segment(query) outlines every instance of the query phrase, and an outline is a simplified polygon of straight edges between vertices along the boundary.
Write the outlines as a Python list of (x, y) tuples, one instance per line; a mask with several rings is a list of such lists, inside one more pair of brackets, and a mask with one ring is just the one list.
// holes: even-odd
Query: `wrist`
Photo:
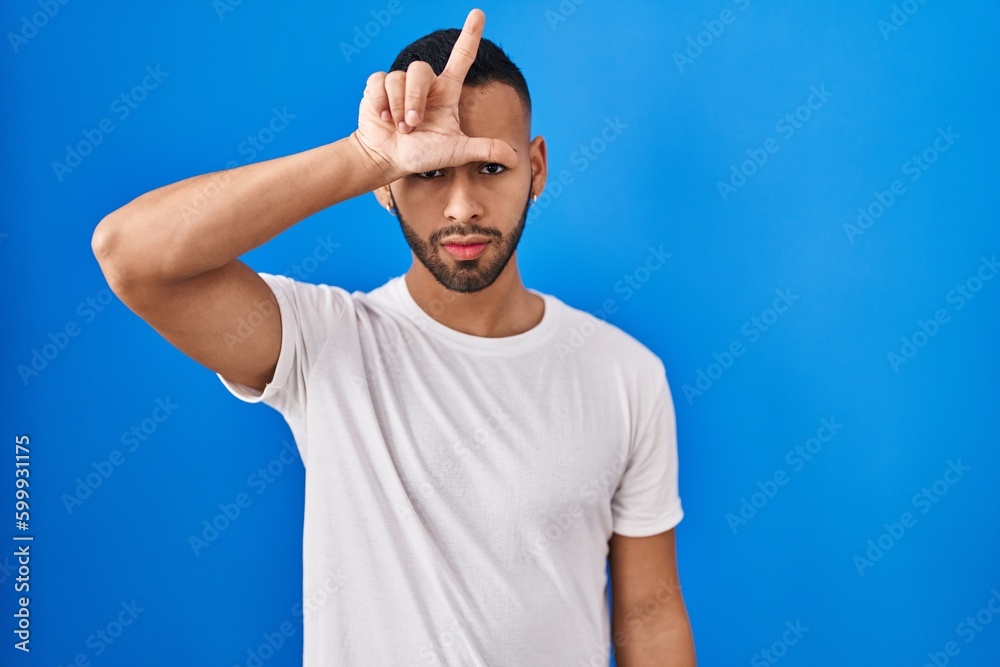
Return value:
[(387, 158), (366, 146), (357, 135), (356, 130), (348, 136), (348, 142), (354, 150), (361, 172), (369, 175), (369, 180), (375, 184), (372, 189), (391, 183), (405, 175)]

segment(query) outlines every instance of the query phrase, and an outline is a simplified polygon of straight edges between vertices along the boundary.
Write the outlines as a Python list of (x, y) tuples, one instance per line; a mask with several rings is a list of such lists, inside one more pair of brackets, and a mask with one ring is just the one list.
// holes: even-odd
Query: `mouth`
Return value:
[(489, 242), (489, 239), (482, 237), (462, 237), (460, 238), (449, 238), (442, 244), (447, 252), (456, 259), (465, 260), (475, 259), (482, 254)]

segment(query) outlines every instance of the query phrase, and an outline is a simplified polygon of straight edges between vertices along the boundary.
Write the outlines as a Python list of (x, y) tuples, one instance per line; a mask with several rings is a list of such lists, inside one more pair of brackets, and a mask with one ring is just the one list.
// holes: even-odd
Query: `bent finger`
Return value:
[(386, 72), (379, 71), (371, 74), (366, 83), (365, 93), (369, 98), (370, 103), (376, 116), (386, 121), (392, 119), (389, 113), (388, 100), (385, 90), (385, 84)]
[(403, 121), (404, 111), (405, 77), (405, 72), (399, 70), (387, 73), (385, 80), (384, 87), (388, 100), (388, 104), (393, 124), (401, 131), (400, 125)]
[(430, 64), (422, 61), (412, 61), (407, 70), (404, 101), (405, 107), (404, 117), (407, 124), (411, 127), (416, 127), (423, 119), (427, 97), (432, 83), (436, 75)]

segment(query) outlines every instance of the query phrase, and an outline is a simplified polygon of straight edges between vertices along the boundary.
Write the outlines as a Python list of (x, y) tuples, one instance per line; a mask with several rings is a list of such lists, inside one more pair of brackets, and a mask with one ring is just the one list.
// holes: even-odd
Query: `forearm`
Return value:
[(393, 176), (369, 157), (352, 134), (344, 139), (296, 154), (222, 171), (196, 176), (148, 192), (106, 216), (95, 230), (93, 246), (104, 271), (121, 283), (134, 280), (181, 281), (220, 267), (261, 245), (303, 219), (327, 207), (372, 190), (392, 180)]

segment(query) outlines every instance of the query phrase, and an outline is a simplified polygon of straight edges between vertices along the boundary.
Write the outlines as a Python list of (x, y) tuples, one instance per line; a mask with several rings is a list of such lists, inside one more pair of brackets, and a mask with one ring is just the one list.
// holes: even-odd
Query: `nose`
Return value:
[(481, 201), (471, 180), (464, 170), (455, 170), (458, 172), (453, 177), (445, 195), (446, 201), (443, 214), (450, 222), (461, 223), (480, 218), (484, 212)]

